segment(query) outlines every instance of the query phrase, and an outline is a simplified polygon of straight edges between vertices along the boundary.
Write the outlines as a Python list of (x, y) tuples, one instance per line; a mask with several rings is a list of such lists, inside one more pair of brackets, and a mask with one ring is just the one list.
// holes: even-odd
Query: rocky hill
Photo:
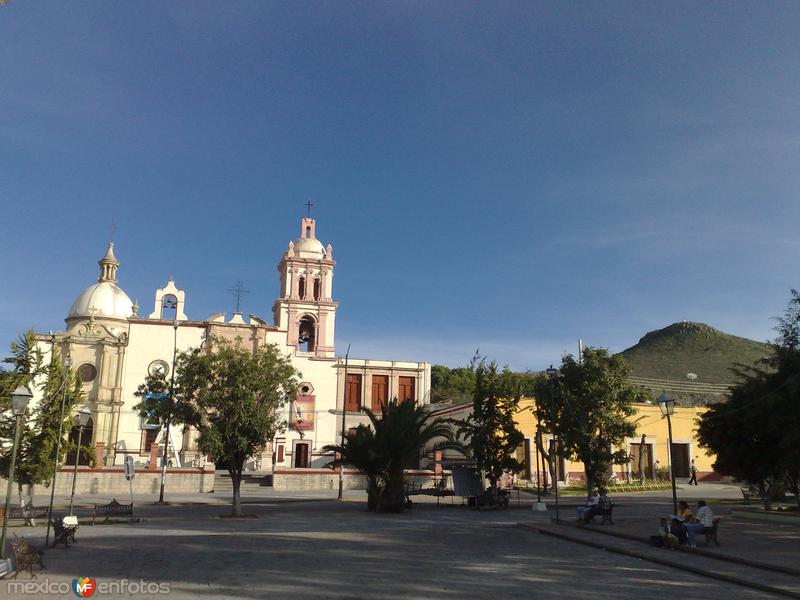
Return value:
[(724, 398), (725, 390), (737, 381), (733, 369), (737, 364), (752, 365), (769, 354), (768, 344), (724, 333), (706, 324), (683, 321), (648, 333), (635, 345), (623, 351), (621, 355), (632, 370), (632, 380), (660, 393), (661, 387), (672, 394), (697, 403), (713, 402)]

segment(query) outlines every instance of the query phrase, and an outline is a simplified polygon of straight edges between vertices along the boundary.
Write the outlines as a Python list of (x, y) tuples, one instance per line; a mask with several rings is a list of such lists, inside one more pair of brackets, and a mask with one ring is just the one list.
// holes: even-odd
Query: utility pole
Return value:
[[(60, 454), (63, 431), (64, 413), (69, 374), (69, 369), (73, 363), (68, 355), (64, 360), (62, 368), (62, 393), (61, 408), (59, 420), (58, 434), (53, 462), (53, 474), (50, 486), (51, 492), (48, 507), (48, 514), (46, 532), (45, 548), (49, 547), (49, 541), (51, 525), (52, 511), (54, 500), (55, 485), (59, 467)], [(55, 348), (55, 336), (53, 336), (52, 348)]]
[(174, 386), (176, 366), (177, 348), (177, 334), (179, 323), (176, 319), (173, 323), (174, 335), (174, 345), (169, 396), (168, 402), (169, 402), (167, 414), (165, 420), (164, 445), (162, 454), (161, 479), (160, 483), (159, 504), (164, 504), (164, 496), (168, 455), (167, 455), (170, 438), (170, 430), (171, 418), (174, 405)]
[[(343, 389), (344, 389), (343, 397), (341, 431), (341, 444), (344, 448), (345, 441), (347, 401), (347, 376), (350, 345), (348, 345), (345, 358), (344, 379)], [(339, 464), (339, 471), (338, 499), (343, 500), (343, 472), (344, 468), (343, 464)]]

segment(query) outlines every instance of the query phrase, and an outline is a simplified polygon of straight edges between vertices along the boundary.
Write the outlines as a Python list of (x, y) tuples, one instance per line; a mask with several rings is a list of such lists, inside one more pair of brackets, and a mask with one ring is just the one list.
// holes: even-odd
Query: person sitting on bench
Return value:
[[(576, 508), (577, 520), (579, 521), (587, 522), (594, 515), (594, 511), (600, 501), (600, 496), (599, 491), (595, 489), (592, 496), (590, 497), (585, 505)], [(592, 514), (587, 519), (587, 513)]]
[(698, 508), (693, 522), (685, 524), (688, 532), (688, 542), (690, 547), (696, 547), (696, 533), (703, 533), (706, 528), (710, 529), (713, 528), (713, 514), (710, 508), (705, 501), (701, 500), (698, 503)]
[(693, 514), (686, 501), (680, 501), (678, 504), (678, 511), (677, 515), (684, 523), (688, 523), (692, 522)]
[(589, 523), (597, 515), (607, 515), (610, 508), (613, 505), (607, 495), (607, 491), (602, 488), (599, 491), (598, 500), (596, 504), (588, 507), (583, 513), (583, 518), (584, 522)]

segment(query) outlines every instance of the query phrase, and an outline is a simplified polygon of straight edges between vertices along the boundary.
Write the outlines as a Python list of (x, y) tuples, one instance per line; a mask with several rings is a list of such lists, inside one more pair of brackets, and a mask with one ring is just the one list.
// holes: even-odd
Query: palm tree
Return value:
[(330, 464), (334, 468), (341, 465), (349, 465), (357, 469), (367, 480), (368, 510), (401, 512), (405, 506), (404, 471), (417, 467), (421, 458), (432, 452), (447, 448), (462, 448), (454, 439), (452, 427), (441, 418), (430, 419), (426, 409), (411, 402), (400, 402), (396, 399), (381, 407), (380, 416), (365, 408), (371, 425), (362, 424), (346, 434), (343, 445), (326, 445), (323, 450), (335, 452), (340, 456)]

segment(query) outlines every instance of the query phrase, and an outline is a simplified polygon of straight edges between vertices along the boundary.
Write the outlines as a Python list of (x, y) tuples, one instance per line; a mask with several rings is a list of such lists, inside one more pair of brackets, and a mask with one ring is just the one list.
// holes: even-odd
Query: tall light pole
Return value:
[(675, 405), (675, 400), (663, 392), (656, 400), (663, 416), (667, 417), (668, 429), (668, 440), (669, 446), (668, 451), (671, 485), (672, 483), (673, 509), (673, 514), (677, 514), (677, 499), (675, 478), (674, 471), (674, 463), (672, 453), (672, 438), (671, 417), (674, 413)]
[(174, 407), (174, 386), (176, 366), (177, 348), (177, 334), (179, 323), (177, 319), (173, 322), (174, 336), (174, 340), (173, 357), (171, 371), (170, 388), (168, 402), (168, 408), (165, 419), (164, 440), (164, 445), (162, 455), (161, 476), (159, 498), (158, 503), (164, 504), (164, 494), (166, 478), (167, 460), (167, 454), (170, 437), (170, 425), (173, 407)]
[[(560, 523), (559, 503), (558, 492), (558, 478), (559, 456), (559, 448), (557, 432), (553, 430), (553, 437), (554, 441), (553, 448), (550, 455), (555, 462), (555, 467), (554, 471), (556, 475), (553, 483), (553, 487), (555, 495), (556, 517), (556, 524)], [(555, 403), (556, 387), (559, 371), (551, 365), (546, 371), (551, 383), (551, 408), (555, 408)], [(551, 410), (551, 418), (556, 411)]]
[(8, 516), (14, 476), (16, 458), (21, 435), (21, 425), (22, 419), (26, 412), (28, 404), (32, 396), (32, 394), (28, 387), (20, 385), (11, 393), (11, 403), (12, 411), (15, 417), (15, 435), (12, 450), (5, 501), (2, 528), (2, 533), (0, 536), (0, 563), (2, 563), (4, 573), (10, 572), (10, 564), (6, 562), (6, 556), (5, 551)]
[(535, 438), (534, 443), (535, 443), (536, 465), (537, 491), (537, 503), (541, 503), (541, 492), (540, 469), (540, 460), (539, 445), (541, 442), (541, 428), (539, 416), (537, 411), (537, 426)]
[[(348, 346), (345, 357), (344, 380), (344, 388), (342, 412), (341, 435), (341, 444), (343, 448), (345, 443), (346, 421), (346, 414), (347, 408), (346, 404), (347, 400), (347, 376), (350, 345)], [(343, 500), (343, 474), (344, 468), (343, 464), (339, 464), (338, 500)]]
[(50, 485), (51, 491), (48, 509), (48, 516), (46, 528), (46, 533), (45, 548), (49, 547), (49, 538), (51, 526), (52, 509), (54, 501), (54, 494), (60, 458), (60, 448), (62, 440), (65, 404), (68, 384), (69, 370), (72, 364), (71, 358), (69, 356), (64, 359), (62, 381), (62, 397), (57, 439), (55, 452), (53, 460), (53, 473)]
[(84, 406), (74, 418), (73, 423), (79, 428), (77, 445), (70, 498), (69, 507), (69, 515), (73, 517), (73, 503), (76, 485), (77, 475), (81, 449), (82, 436), (84, 429), (91, 418), (92, 414), (88, 407)]

